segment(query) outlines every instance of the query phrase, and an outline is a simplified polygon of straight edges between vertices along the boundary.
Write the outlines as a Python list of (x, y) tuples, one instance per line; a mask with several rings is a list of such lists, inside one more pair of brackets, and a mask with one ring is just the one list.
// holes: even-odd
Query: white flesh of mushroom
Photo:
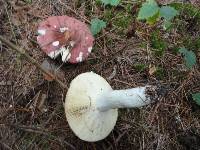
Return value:
[(55, 41), (51, 44), (54, 46), (59, 46), (59, 41)]
[(38, 32), (39, 35), (45, 35), (46, 34), (46, 30), (44, 29), (39, 29)]
[(89, 47), (88, 50), (89, 53), (91, 53), (92, 49), (92, 47)]

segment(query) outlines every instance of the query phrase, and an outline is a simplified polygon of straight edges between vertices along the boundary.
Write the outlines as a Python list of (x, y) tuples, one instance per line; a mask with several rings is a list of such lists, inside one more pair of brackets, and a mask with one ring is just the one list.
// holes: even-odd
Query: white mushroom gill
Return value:
[(61, 53), (62, 59), (62, 61), (65, 62), (69, 60), (71, 56), (71, 52), (70, 54), (68, 47), (67, 48), (63, 46), (59, 49), (51, 52), (47, 55), (53, 59), (57, 58)]
[(66, 31), (67, 30), (68, 30), (70, 29), (66, 27), (62, 27), (61, 29), (60, 27), (60, 32), (62, 32), (62, 33)]
[(88, 50), (89, 53), (91, 53), (92, 49), (92, 47), (89, 47)]
[(62, 61), (65, 62), (70, 59), (71, 55), (71, 53), (69, 51), (68, 46), (67, 48), (65, 47), (61, 47), (60, 49), (62, 57)]
[(78, 57), (76, 59), (77, 62), (82, 62), (83, 58), (83, 52), (80, 52)]
[(71, 48), (72, 47), (75, 45), (75, 41), (70, 41)]
[(48, 54), (49, 57), (53, 59), (57, 58), (61, 52), (60, 50), (56, 50), (54, 51), (53, 51), (49, 53)]

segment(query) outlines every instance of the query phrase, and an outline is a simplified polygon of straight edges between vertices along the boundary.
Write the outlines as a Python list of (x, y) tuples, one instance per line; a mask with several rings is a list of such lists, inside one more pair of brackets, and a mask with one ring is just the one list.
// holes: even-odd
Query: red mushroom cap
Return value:
[(53, 16), (48, 18), (44, 21), (39, 24), (38, 31), (37, 41), (43, 51), (50, 57), (54, 59), (61, 54), (62, 56), (62, 61), (65, 62), (67, 61), (71, 63), (76, 63), (84, 61), (89, 55), (91, 52), (93, 44), (94, 38), (86, 24), (74, 18), (67, 16)]

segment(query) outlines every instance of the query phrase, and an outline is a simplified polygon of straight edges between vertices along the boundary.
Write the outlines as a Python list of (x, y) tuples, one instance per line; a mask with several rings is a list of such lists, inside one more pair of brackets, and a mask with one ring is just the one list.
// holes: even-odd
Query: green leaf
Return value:
[(103, 3), (105, 4), (103, 5), (108, 5), (117, 6), (120, 2), (120, 0), (101, 0), (102, 2)]
[(99, 33), (102, 29), (106, 27), (106, 22), (104, 22), (104, 21), (97, 18), (93, 19), (91, 21), (91, 31), (93, 35), (95, 35)]
[(185, 48), (181, 48), (180, 47), (179, 52), (184, 55), (185, 63), (186, 61), (186, 65), (190, 70), (196, 63), (196, 56), (194, 52), (193, 51), (189, 51)]
[(200, 93), (194, 93), (196, 94), (192, 94), (193, 99), (199, 106), (200, 104)]
[(172, 7), (168, 6), (164, 6), (160, 8), (160, 16), (167, 20), (170, 20), (174, 18), (178, 13), (178, 11)]
[(144, 4), (143, 2), (141, 9), (140, 7), (139, 13), (137, 19), (141, 20), (145, 19), (149, 19), (149, 18), (154, 16), (155, 15), (159, 12), (159, 8), (155, 0), (147, 0)]
[(147, 21), (148, 24), (152, 25), (156, 23), (160, 17), (159, 16), (159, 12), (158, 12), (153, 16), (148, 18)]

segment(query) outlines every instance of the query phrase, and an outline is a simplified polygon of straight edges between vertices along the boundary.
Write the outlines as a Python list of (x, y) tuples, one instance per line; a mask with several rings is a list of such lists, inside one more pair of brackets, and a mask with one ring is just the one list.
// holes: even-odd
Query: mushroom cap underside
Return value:
[(70, 87), (66, 95), (65, 108), (66, 117), (70, 127), (76, 135), (77, 136), (82, 140), (92, 142), (101, 140), (108, 136), (109, 134), (113, 129), (116, 123), (118, 115), (118, 113), (117, 109), (111, 109), (107, 111), (101, 112), (96, 108), (96, 102), (103, 94), (112, 90), (111, 86), (100, 76), (92, 72), (88, 72), (79, 75), (71, 82)]

